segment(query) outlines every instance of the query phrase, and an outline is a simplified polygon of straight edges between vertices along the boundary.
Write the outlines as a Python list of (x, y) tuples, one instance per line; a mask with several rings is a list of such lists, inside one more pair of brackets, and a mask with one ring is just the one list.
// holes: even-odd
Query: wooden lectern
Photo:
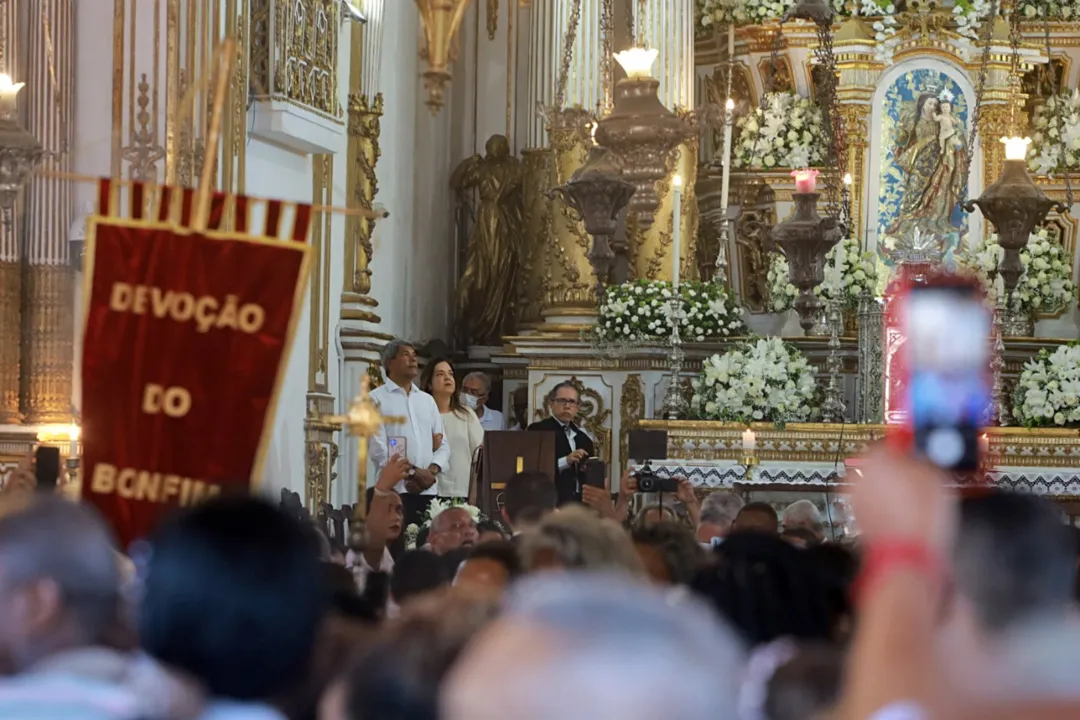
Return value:
[(555, 432), (492, 431), (485, 433), (482, 454), (480, 460), (478, 497), (480, 510), (490, 518), (499, 518), (502, 505), (501, 496), (507, 481), (514, 474), (526, 471), (540, 471), (546, 473), (554, 484), (555, 461)]

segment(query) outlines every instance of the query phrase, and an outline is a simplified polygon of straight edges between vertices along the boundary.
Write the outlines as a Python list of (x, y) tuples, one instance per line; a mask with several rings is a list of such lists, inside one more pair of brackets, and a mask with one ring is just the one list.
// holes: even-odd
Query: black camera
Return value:
[(636, 475), (638, 491), (650, 493), (676, 493), (679, 486), (677, 479), (673, 477), (661, 477), (652, 472), (644, 471)]

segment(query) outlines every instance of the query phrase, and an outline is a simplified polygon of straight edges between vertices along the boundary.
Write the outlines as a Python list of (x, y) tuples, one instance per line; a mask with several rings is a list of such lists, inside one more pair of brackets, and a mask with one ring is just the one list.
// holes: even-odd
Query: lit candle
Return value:
[(730, 165), (732, 141), (733, 117), (734, 103), (733, 99), (728, 98), (725, 105), (725, 116), (723, 146), (723, 162), (722, 179), (721, 206), (724, 211), (724, 216), (726, 219), (726, 211), (729, 206), (730, 174)]
[(853, 183), (853, 179), (851, 173), (846, 173), (843, 177), (843, 183), (845, 188), (849, 188)]
[(1005, 144), (1005, 160), (1026, 160), (1027, 146), (1031, 143), (1031, 138), (1009, 137), (1002, 137), (1001, 142)]
[(742, 432), (742, 450), (748, 452), (756, 451), (756, 436), (752, 429), (748, 428)]
[(69, 449), (69, 457), (74, 458), (78, 457), (78, 442), (80, 435), (80, 429), (78, 425), (72, 424), (69, 428), (68, 432), (70, 444)]
[(625, 72), (629, 79), (639, 79), (651, 77), (651, 68), (658, 55), (658, 49), (632, 48), (615, 54), (615, 58)]
[(797, 170), (791, 171), (791, 176), (795, 178), (796, 192), (806, 194), (815, 193), (816, 181), (819, 171), (807, 168), (807, 169)]
[(523, 471), (523, 457), (519, 455), (516, 459), (516, 473), (521, 474)]
[(984, 458), (989, 454), (990, 444), (989, 440), (988, 435), (984, 433), (979, 438), (979, 452)]
[(7, 74), (0, 74), (0, 116), (6, 117), (10, 117), (16, 112), (16, 97), (24, 85), (22, 82), (17, 83), (13, 82), (11, 76)]
[(673, 255), (672, 286), (673, 292), (678, 292), (680, 280), (681, 234), (682, 177), (676, 174), (673, 178)]

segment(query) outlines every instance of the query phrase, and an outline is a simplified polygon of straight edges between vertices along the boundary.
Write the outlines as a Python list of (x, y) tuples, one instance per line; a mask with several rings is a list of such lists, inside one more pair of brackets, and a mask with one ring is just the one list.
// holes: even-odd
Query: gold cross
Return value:
[(402, 417), (383, 416), (380, 412), (378, 405), (369, 398), (370, 378), (365, 374), (361, 377), (360, 392), (353, 400), (345, 415), (326, 416), (322, 419), (328, 424), (342, 425), (348, 433), (358, 439), (358, 468), (358, 497), (354, 507), (354, 522), (361, 524), (366, 520), (366, 501), (368, 454), (368, 443), (370, 438), (377, 434), (384, 423), (399, 424), (405, 423), (407, 419)]

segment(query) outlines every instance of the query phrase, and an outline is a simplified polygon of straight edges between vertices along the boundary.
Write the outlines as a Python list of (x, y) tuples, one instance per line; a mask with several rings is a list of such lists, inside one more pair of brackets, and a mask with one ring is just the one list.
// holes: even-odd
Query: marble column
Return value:
[[(72, 419), (73, 302), (74, 278), (69, 258), (68, 235), (73, 217), (73, 196), (71, 182), (37, 174), (29, 184), (26, 201), (26, 254), (23, 278), (22, 359), (22, 406), (27, 424), (69, 423)], [(54, 157), (45, 159), (45, 168), (61, 171), (71, 171), (75, 43), (74, 6), (67, 0), (31, 0), (25, 36), (28, 44), (27, 86), (34, 91), (27, 96), (28, 128)]]
[[(19, 398), (20, 378), (21, 276), (19, 241), (22, 222), (21, 201), (10, 214), (8, 221), (0, 224), (0, 424), (14, 424), (22, 421)], [(20, 44), (23, 40), (18, 23), (21, 0), (9, 0), (0, 7), (0, 34), (4, 39), (3, 58), (0, 70), (10, 75), (17, 82), (23, 80), (20, 64)], [(27, 94), (24, 89), (20, 98), (20, 107), (25, 108)]]

